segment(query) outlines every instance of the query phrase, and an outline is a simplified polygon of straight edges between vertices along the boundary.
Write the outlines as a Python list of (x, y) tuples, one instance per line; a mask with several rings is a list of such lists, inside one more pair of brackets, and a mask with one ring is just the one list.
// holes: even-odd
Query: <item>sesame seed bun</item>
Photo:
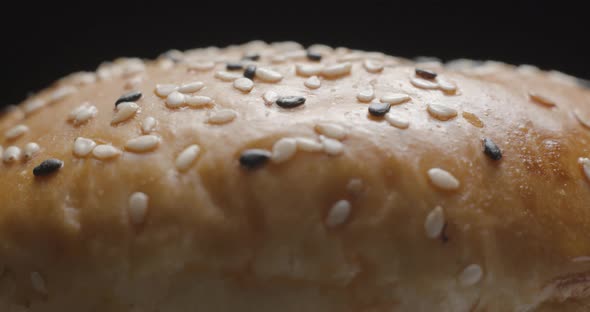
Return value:
[(557, 72), (544, 72), (529, 65), (518, 67), (496, 62), (455, 61), (444, 65), (436, 61), (418, 63), (377, 53), (315, 45), (306, 49), (293, 42), (269, 44), (254, 42), (245, 45), (166, 53), (157, 60), (121, 59), (101, 65), (96, 72), (72, 74), (5, 111), (0, 119), (0, 311), (320, 311), (586, 311), (590, 305), (590, 94), (576, 79)]

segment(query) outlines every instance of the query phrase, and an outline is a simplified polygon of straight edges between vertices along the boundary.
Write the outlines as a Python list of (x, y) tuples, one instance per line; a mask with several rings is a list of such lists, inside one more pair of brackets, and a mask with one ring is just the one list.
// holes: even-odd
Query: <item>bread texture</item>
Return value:
[(379, 53), (316, 45), (306, 48), (292, 42), (267, 44), (257, 41), (241, 45), (168, 52), (156, 60), (122, 59), (100, 65), (96, 72), (73, 74), (6, 110), (0, 118), (0, 311), (159, 311), (280, 311), (357, 312), (406, 311), (589, 311), (590, 305), (590, 93), (574, 78), (558, 72), (488, 61), (416, 62)]

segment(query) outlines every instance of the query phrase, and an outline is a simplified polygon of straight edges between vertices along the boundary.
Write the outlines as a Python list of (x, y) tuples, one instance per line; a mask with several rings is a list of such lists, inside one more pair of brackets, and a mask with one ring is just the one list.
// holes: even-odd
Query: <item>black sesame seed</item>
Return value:
[(436, 78), (437, 77), (437, 73), (434, 72), (429, 70), (422, 69), (416, 68), (415, 70), (415, 74), (420, 77), (425, 79), (432, 80)]
[(39, 165), (33, 169), (33, 172), (34, 176), (45, 176), (53, 173), (63, 167), (63, 161), (57, 159), (53, 159), (51, 158), (44, 161)]
[(244, 73), (244, 77), (248, 78), (252, 80), (254, 78), (256, 71), (256, 66), (254, 65), (248, 65), (245, 70)]
[(260, 59), (260, 55), (256, 53), (250, 53), (252, 54), (247, 54), (241, 59), (245, 60), (258, 61)]
[(377, 117), (381, 117), (388, 113), (390, 111), (391, 105), (392, 104), (386, 103), (371, 103), (369, 106), (368, 110), (370, 114)]
[(238, 70), (242, 70), (243, 68), (243, 64), (235, 62), (230, 62), (226, 64), (226, 69), (230, 71)]
[(307, 54), (307, 58), (312, 61), (321, 61), (322, 57), (322, 55), (316, 52), (315, 52), (308, 50), (306, 56)]
[(266, 163), (271, 157), (271, 153), (268, 151), (260, 149), (250, 149), (242, 152), (239, 159), (241, 166), (242, 166), (248, 169), (254, 169), (260, 167)]
[(304, 97), (300, 96), (282, 96), (284, 97), (279, 97), (276, 101), (277, 105), (283, 108), (294, 108), (304, 104), (306, 100)]
[(500, 160), (502, 157), (502, 153), (500, 149), (491, 139), (485, 138), (483, 140), (484, 152), (488, 157), (494, 160)]
[(134, 102), (138, 100), (142, 97), (142, 93), (138, 91), (134, 91), (124, 94), (116, 100), (115, 106), (118, 106), (120, 103), (125, 102)]

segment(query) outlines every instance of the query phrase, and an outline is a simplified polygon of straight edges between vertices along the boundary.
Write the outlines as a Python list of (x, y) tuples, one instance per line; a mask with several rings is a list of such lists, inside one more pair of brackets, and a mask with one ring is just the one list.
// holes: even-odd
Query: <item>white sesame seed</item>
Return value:
[(111, 62), (107, 62), (108, 66), (111, 71), (111, 74), (114, 76), (118, 76), (122, 75), (123, 70), (122, 69), (121, 64), (124, 60), (123, 58), (119, 58)]
[(276, 64), (285, 62), (288, 59), (283, 55), (275, 55), (271, 57), (271, 62)]
[(180, 86), (177, 90), (178, 92), (187, 94), (188, 93), (193, 93), (197, 92), (203, 88), (204, 87), (204, 83), (199, 81), (194, 81), (196, 82), (187, 83)]
[(319, 64), (297, 64), (296, 67), (296, 73), (301, 76), (307, 77), (311, 76), (318, 75), (322, 72), (323, 68), (323, 66)]
[(381, 72), (384, 68), (384, 67), (383, 63), (375, 60), (368, 60), (370, 59), (363, 61), (363, 66), (367, 72), (372, 73), (376, 73)]
[(334, 49), (334, 54), (339, 55), (341, 56), (351, 52), (352, 51), (351, 49), (346, 47), (339, 46)]
[(33, 158), (40, 150), (40, 146), (36, 143), (35, 142), (31, 142), (26, 144), (23, 150), (24, 152), (24, 158), (28, 160)]
[(477, 66), (477, 62), (469, 59), (455, 59), (447, 62), (446, 61), (445, 67), (448, 69), (458, 71), (465, 72)]
[(168, 70), (173, 68), (174, 66), (174, 61), (173, 61), (169, 59), (159, 59), (157, 62), (159, 68), (163, 70)]
[(21, 158), (21, 149), (15, 146), (9, 146), (4, 150), (3, 157), (3, 161), (6, 163), (10, 163), (19, 161)]
[(421, 78), (414, 77), (410, 79), (411, 84), (418, 88), (425, 89), (438, 89), (439, 87), (438, 83)]
[(40, 293), (45, 294), (47, 293), (47, 290), (45, 281), (41, 274), (38, 272), (31, 272), (30, 276), (32, 287), (33, 285), (34, 290)]
[(338, 60), (342, 62), (351, 62), (358, 61), (362, 59), (363, 59), (363, 54), (362, 54), (358, 52), (355, 52), (348, 54), (341, 57)]
[(344, 63), (341, 63), (329, 66), (326, 67), (322, 69), (321, 75), (328, 78), (335, 78), (350, 74), (352, 68), (352, 64), (348, 62)]
[(175, 61), (180, 61), (184, 59), (185, 57), (184, 53), (183, 52), (176, 49), (173, 49), (169, 50), (160, 55), (160, 58), (169, 59)]
[(136, 76), (129, 79), (125, 82), (124, 88), (129, 90), (130, 89), (137, 89), (142, 82), (143, 81), (143, 77), (139, 76)]
[(307, 54), (305, 50), (293, 50), (295, 51), (291, 51), (283, 53), (284, 57), (287, 59), (301, 59), (305, 58)]
[(396, 93), (390, 93), (383, 95), (379, 100), (383, 103), (388, 103), (394, 105), (400, 104), (404, 102), (408, 101), (412, 98), (406, 94)]
[(364, 52), (365, 59), (366, 58), (370, 60), (382, 60), (386, 58), (386, 56), (384, 53), (380, 52), (371, 51), (369, 52)]
[(96, 146), (97, 145), (93, 140), (81, 137), (79, 137), (74, 140), (73, 154), (78, 157), (84, 157), (90, 154)]
[(163, 85), (157, 84), (155, 90), (155, 94), (159, 96), (160, 97), (164, 98), (166, 97), (178, 89), (178, 86), (171, 84), (161, 84)]
[(85, 102), (71, 111), (68, 115), (67, 117), (67, 121), (74, 121), (79, 113), (85, 109), (91, 104), (87, 102)]
[(168, 95), (166, 99), (166, 106), (170, 108), (177, 108), (182, 106), (185, 104), (186, 96), (178, 91), (174, 91)]
[(483, 276), (483, 271), (481, 267), (479, 265), (475, 264), (470, 264), (472, 265), (467, 266), (461, 273), (458, 278), (459, 282), (462, 286), (472, 286), (476, 284), (480, 281)]
[(186, 54), (192, 58), (194, 58), (198, 56), (205, 56), (209, 57), (218, 56), (220, 53), (221, 48), (220, 48), (216, 46), (206, 46), (208, 47), (192, 49), (185, 51), (185, 55)]
[(135, 225), (139, 225), (143, 223), (147, 214), (149, 199), (147, 195), (141, 192), (135, 192), (129, 197), (128, 214), (130, 222)]
[(211, 70), (215, 67), (215, 63), (211, 61), (196, 61), (188, 63), (188, 68), (192, 70), (201, 71), (207, 71)]
[(575, 77), (556, 70), (550, 70), (547, 75), (552, 80), (559, 83), (568, 84), (574, 86), (578, 86), (580, 81), (579, 79)]
[(286, 161), (292, 158), (295, 154), (297, 150), (297, 143), (295, 139), (291, 138), (282, 138), (274, 143), (272, 150), (271, 160), (275, 163), (281, 163)]
[(556, 102), (551, 99), (545, 96), (541, 95), (537, 93), (529, 93), (529, 96), (531, 100), (537, 103), (545, 106), (552, 107), (556, 106)]
[(488, 76), (496, 74), (505, 67), (505, 64), (501, 63), (502, 62), (490, 61), (484, 61), (484, 62), (473, 68), (469, 71), (469, 75), (470, 74), (478, 76)]
[(72, 75), (72, 82), (77, 85), (87, 85), (95, 83), (97, 79), (97, 75), (93, 72), (78, 72)]
[(409, 126), (409, 121), (406, 119), (402, 117), (396, 115), (391, 112), (390, 112), (385, 115), (385, 119), (393, 126), (402, 129), (407, 129)]
[(321, 86), (321, 82), (317, 76), (312, 76), (308, 78), (304, 83), (305, 86), (310, 89), (316, 89), (320, 87)]
[(327, 45), (323, 44), (313, 44), (308, 47), (308, 50), (323, 54), (329, 54), (333, 52), (333, 48)]
[(438, 206), (432, 210), (427, 216), (425, 220), (425, 229), (427, 237), (434, 239), (440, 236), (444, 227), (445, 222), (445, 218), (443, 210), (441, 206)]
[(272, 91), (267, 91), (262, 96), (264, 101), (267, 105), (271, 105), (272, 104), (277, 100), (279, 96), (276, 92)]
[(254, 85), (253, 81), (247, 78), (243, 77), (242, 78), (236, 79), (233, 83), (234, 88), (246, 93), (251, 91)]
[(82, 72), (76, 72), (69, 75), (59, 80), (60, 84), (62, 82), (68, 84), (72, 84), (77, 86), (81, 86), (93, 83), (96, 81), (96, 74), (93, 72), (86, 72), (80, 71)]
[(111, 68), (111, 63), (109, 62), (104, 62), (100, 64), (96, 71), (97, 75), (97, 77), (101, 80), (106, 80), (110, 79), (113, 75)]
[(26, 102), (22, 107), (23, 111), (27, 116), (32, 114), (42, 108), (46, 105), (45, 101), (41, 99), (36, 99)]
[(350, 215), (351, 211), (351, 205), (349, 201), (345, 200), (339, 200), (332, 206), (328, 214), (325, 222), (328, 227), (335, 227), (342, 224), (346, 222)]
[(315, 126), (316, 133), (317, 132), (326, 136), (327, 137), (332, 138), (337, 140), (341, 140), (345, 138), (347, 134), (347, 130), (343, 127), (339, 125), (331, 123), (320, 123)]
[[(224, 55), (209, 55), (209, 57), (213, 59), (210, 59), (216, 63), (216, 64), (220, 63), (225, 64), (233, 60), (228, 57)], [(226, 66), (222, 66), (225, 68), (226, 68)]]
[(442, 121), (446, 121), (453, 118), (457, 116), (458, 112), (454, 109), (449, 107), (438, 104), (428, 104), (427, 109), (431, 116)]
[(357, 178), (353, 178), (348, 182), (347, 187), (346, 187), (348, 191), (354, 195), (357, 195), (361, 193), (363, 189), (363, 182), (361, 179)]
[(183, 172), (187, 171), (194, 163), (198, 156), (200, 152), (200, 147), (195, 144), (187, 147), (177, 156), (175, 163), (176, 167), (178, 171)]
[(216, 78), (226, 82), (231, 82), (242, 77), (241, 75), (236, 73), (224, 71), (217, 71), (214, 76)]
[(586, 158), (580, 158), (579, 157), (578, 162), (582, 167), (584, 174), (588, 181), (590, 181), (590, 159)]
[(64, 223), (69, 227), (77, 231), (79, 231), (81, 227), (80, 221), (79, 218), (80, 213), (78, 209), (67, 206), (63, 208), (64, 216)]
[(151, 117), (147, 117), (142, 121), (141, 126), (141, 130), (143, 134), (148, 134), (154, 131), (156, 126), (157, 126), (157, 120), (153, 117), (149, 116)]
[(453, 93), (456, 92), (457, 88), (456, 84), (448, 80), (441, 78), (439, 78), (437, 79), (439, 87), (442, 91), (449, 93)]
[(50, 95), (49, 99), (49, 103), (53, 103), (59, 101), (76, 92), (77, 90), (75, 87), (71, 86), (64, 86), (57, 89)]
[(267, 68), (257, 68), (255, 73), (255, 77), (263, 81), (268, 82), (274, 83), (279, 81), (282, 80), (283, 76), (278, 72)]
[(211, 104), (213, 101), (210, 97), (204, 96), (187, 96), (185, 99), (186, 104), (191, 107), (196, 108), (200, 108)]
[(344, 145), (339, 141), (334, 139), (328, 138), (322, 135), (320, 135), (320, 140), (322, 143), (324, 152), (329, 155), (335, 156), (336, 155), (342, 154), (344, 150)]
[(224, 124), (233, 121), (238, 116), (237, 112), (231, 109), (221, 109), (216, 111), (212, 111), (209, 116), (207, 122), (211, 124)]
[(131, 118), (135, 115), (139, 108), (139, 107), (136, 103), (132, 102), (122, 102), (116, 107), (117, 111), (115, 113), (111, 122), (113, 125), (127, 120)]
[(160, 140), (159, 136), (151, 135), (145, 135), (135, 138), (131, 139), (126, 142), (125, 146), (126, 150), (133, 152), (139, 153), (151, 151), (158, 147)]
[(430, 180), (434, 186), (440, 189), (449, 191), (456, 190), (460, 187), (460, 182), (449, 172), (439, 168), (432, 168), (428, 170), (428, 176)]
[(133, 76), (133, 75), (141, 73), (145, 70), (145, 66), (144, 62), (140, 59), (136, 58), (126, 58), (128, 59), (123, 59), (120, 65), (121, 66), (122, 76), (125, 77)]
[(26, 125), (20, 124), (11, 128), (5, 132), (5, 138), (8, 140), (13, 140), (20, 137), (29, 131), (29, 129)]
[(120, 155), (121, 151), (115, 147), (111, 145), (97, 145), (92, 151), (93, 156), (98, 159), (103, 160), (114, 158)]
[(573, 258), (570, 260), (573, 262), (590, 262), (590, 256), (581, 256)]
[(537, 66), (526, 64), (522, 64), (518, 66), (517, 66), (516, 70), (520, 73), (526, 75), (532, 75), (537, 74), (541, 71)]
[(256, 54), (256, 51), (268, 48), (268, 44), (262, 40), (252, 40), (242, 45), (242, 48), (246, 49), (247, 51), (246, 55)]
[(276, 50), (279, 51), (284, 52), (295, 51), (303, 49), (302, 45), (296, 42), (292, 41), (285, 41), (281, 42), (275, 42), (271, 43), (271, 47)]
[(372, 88), (368, 88), (358, 92), (357, 96), (358, 101), (367, 103), (373, 100), (375, 96)]
[(590, 129), (590, 119), (583, 117), (583, 114), (579, 111), (574, 109), (573, 114), (580, 124), (585, 127)]
[(323, 148), (323, 144), (312, 139), (308, 138), (300, 137), (302, 138), (296, 138), (297, 148), (299, 150), (307, 152), (315, 152), (322, 151), (324, 147)]
[(111, 78), (112, 77), (118, 77), (122, 75), (122, 69), (120, 65), (115, 64), (111, 62), (107, 62), (105, 63), (109, 65), (107, 67)]
[(96, 107), (92, 105), (85, 105), (80, 107), (80, 110), (76, 109), (76, 113), (74, 118), (73, 121), (74, 125), (79, 125), (84, 123), (91, 119), (97, 115), (98, 111)]

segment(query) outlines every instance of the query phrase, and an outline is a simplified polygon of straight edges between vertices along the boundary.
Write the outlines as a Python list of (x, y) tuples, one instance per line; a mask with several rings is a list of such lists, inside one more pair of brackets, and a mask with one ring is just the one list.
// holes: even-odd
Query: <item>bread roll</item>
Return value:
[(370, 312), (385, 311), (588, 311), (590, 304), (590, 93), (572, 77), (527, 66), (460, 60), (445, 64), (435, 61), (417, 62), (378, 53), (315, 45), (306, 49), (293, 42), (268, 44), (256, 41), (244, 45), (168, 52), (156, 60), (122, 59), (101, 65), (96, 72), (72, 74), (6, 111), (0, 119), (0, 151), (0, 311), (142, 311)]

